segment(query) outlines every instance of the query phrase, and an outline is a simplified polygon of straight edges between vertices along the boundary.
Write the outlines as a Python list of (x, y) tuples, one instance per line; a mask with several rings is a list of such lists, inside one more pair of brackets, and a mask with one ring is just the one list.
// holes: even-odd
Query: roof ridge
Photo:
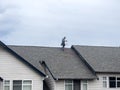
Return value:
[[(26, 45), (7, 45), (7, 46), (20, 47), (33, 47), (46, 48), (60, 48), (62, 47), (57, 47), (45, 46), (38, 46)], [(66, 47), (66, 49), (72, 49), (70, 48)]]
[(95, 45), (97, 46), (93, 45), (71, 45), (73, 46), (86, 47), (96, 47), (109, 48), (120, 48), (119, 46), (104, 46), (100, 45), (102, 46)]

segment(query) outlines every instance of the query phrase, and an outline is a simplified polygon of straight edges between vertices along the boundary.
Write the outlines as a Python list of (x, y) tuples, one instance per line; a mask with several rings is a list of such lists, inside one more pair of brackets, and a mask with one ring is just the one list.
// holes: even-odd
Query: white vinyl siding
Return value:
[(55, 83), (55, 90), (65, 90), (65, 84), (64, 80), (56, 80)]
[[(9, 81), (18, 80), (32, 80), (32, 84), (33, 84), (32, 90), (43, 90), (43, 80), (44, 78), (37, 73), (31, 68), (22, 62), (17, 59), (19, 58), (17, 58), (8, 52), (1, 48), (0, 49), (0, 66), (3, 68), (0, 68), (0, 76), (5, 80), (11, 80)], [(12, 90), (12, 88), (10, 89)]]

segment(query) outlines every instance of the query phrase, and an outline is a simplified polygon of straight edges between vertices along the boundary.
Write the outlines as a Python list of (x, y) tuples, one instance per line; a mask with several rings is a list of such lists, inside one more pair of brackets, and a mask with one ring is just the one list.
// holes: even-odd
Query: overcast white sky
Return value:
[(66, 36), (68, 41), (66, 46), (76, 45), (76, 44), (80, 45), (84, 45), (115, 46), (120, 46), (120, 0), (0, 0), (0, 40), (7, 44), (18, 45), (24, 45), (55, 46), (60, 46), (61, 40), (64, 36)]

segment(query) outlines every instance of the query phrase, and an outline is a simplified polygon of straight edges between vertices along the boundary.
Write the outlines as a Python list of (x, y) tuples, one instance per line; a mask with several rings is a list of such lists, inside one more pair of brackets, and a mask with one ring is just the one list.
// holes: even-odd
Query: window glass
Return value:
[(24, 79), (23, 84), (32, 84), (32, 81), (30, 80), (25, 80)]
[(107, 77), (103, 77), (103, 80), (107, 80)]
[(83, 90), (87, 90), (87, 84), (83, 84)]
[(82, 86), (83, 90), (87, 90), (87, 80), (83, 80), (82, 82)]
[(103, 87), (106, 88), (107, 86), (107, 77), (103, 77)]
[(13, 83), (13, 90), (22, 90), (22, 80), (14, 80)]
[(120, 87), (120, 77), (117, 77), (117, 87)]
[(105, 87), (107, 87), (107, 82), (105, 81), (103, 81), (103, 87), (107, 88)]
[(72, 85), (65, 85), (65, 90), (72, 90)]
[(5, 80), (4, 84), (7, 85), (11, 84), (10, 83), (10, 81), (9, 80)]
[(120, 87), (120, 81), (118, 82), (117, 83), (117, 87)]
[(117, 77), (117, 80), (120, 80), (120, 77)]
[(32, 87), (30, 86), (25, 86), (24, 84), (23, 89), (24, 90), (32, 90)]
[(23, 83), (23, 90), (32, 90), (32, 81), (30, 80), (24, 80)]
[(10, 81), (9, 80), (5, 80), (4, 83), (4, 90), (10, 90)]
[(83, 80), (83, 83), (87, 84), (87, 80)]
[(72, 83), (72, 80), (65, 80), (65, 83)]
[(116, 80), (116, 77), (109, 77), (111, 81), (112, 80)]
[(73, 81), (71, 80), (65, 80), (65, 90), (73, 90)]
[(5, 85), (4, 90), (10, 90), (10, 86), (6, 86)]
[(116, 77), (109, 77), (109, 87), (112, 88), (116, 88)]

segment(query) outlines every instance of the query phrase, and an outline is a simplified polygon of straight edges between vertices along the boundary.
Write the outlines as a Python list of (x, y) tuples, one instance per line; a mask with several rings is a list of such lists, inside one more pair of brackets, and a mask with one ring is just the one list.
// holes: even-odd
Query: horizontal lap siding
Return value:
[(65, 90), (64, 84), (64, 80), (57, 80), (59, 81), (55, 81), (55, 90)]
[(10, 81), (15, 80), (20, 80), (29, 79), (33, 81), (33, 90), (43, 90), (43, 77), (42, 77), (39, 75), (34, 71), (23, 63), (23, 62), (20, 61), (15, 57), (6, 51), (1, 48), (0, 49), (0, 75), (3, 79), (8, 80), (12, 80)]

